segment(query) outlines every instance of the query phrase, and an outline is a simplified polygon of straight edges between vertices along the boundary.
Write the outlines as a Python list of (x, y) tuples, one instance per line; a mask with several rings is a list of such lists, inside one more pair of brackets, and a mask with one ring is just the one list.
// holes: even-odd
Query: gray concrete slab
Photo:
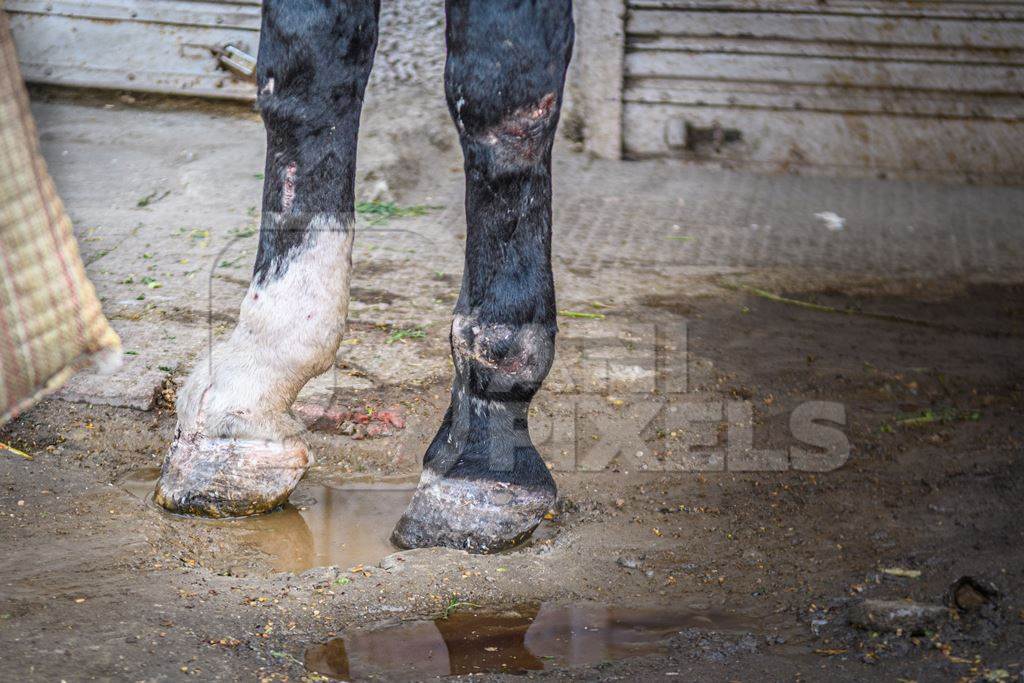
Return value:
[(205, 346), (206, 331), (199, 327), (171, 322), (137, 321), (114, 319), (112, 325), (121, 337), (124, 351), (122, 366), (111, 374), (100, 374), (90, 371), (83, 371), (72, 377), (55, 396), (61, 399), (74, 402), (149, 410), (154, 407), (167, 380), (181, 368), (183, 362), (191, 359), (195, 349)]
[[(554, 257), (560, 304), (569, 306), (610, 296), (625, 301), (655, 293), (670, 278), (779, 269), (807, 277), (1014, 280), (1022, 277), (1024, 188), (754, 174), (661, 161), (617, 162), (594, 160), (559, 143), (555, 157)], [(48, 164), (73, 220), (87, 267), (106, 309), (134, 356), (114, 378), (78, 377), (62, 394), (65, 399), (146, 408), (170, 372), (155, 367), (173, 367), (179, 375), (199, 356), (208, 337), (230, 331), (250, 276), (257, 243), (264, 143), (259, 117), (236, 108), (183, 109), (172, 101), (151, 107), (125, 104), (115, 98), (70, 99), (37, 100), (33, 107)], [(461, 274), (465, 236), (461, 155), (439, 99), (424, 99), (422, 112), (411, 105), (397, 109), (392, 94), (367, 104), (360, 149), (359, 192), (380, 192), (404, 205), (429, 205), (426, 215), (376, 222), (361, 216), (357, 235), (349, 336), (339, 353), (339, 370), (311, 383), (303, 395), (309, 400), (335, 389), (353, 391), (403, 383), (429, 383), (447, 376), (446, 330)], [(436, 343), (387, 343), (394, 330), (421, 329)], [(566, 320), (562, 328), (570, 332), (582, 323)]]
[(792, 268), (894, 277), (1013, 276), (1020, 273), (1024, 242), (1024, 189), (1015, 187), (973, 186), (891, 180), (762, 175), (657, 161), (631, 162), (586, 161), (564, 153), (556, 177), (556, 255), (565, 265), (688, 267)]

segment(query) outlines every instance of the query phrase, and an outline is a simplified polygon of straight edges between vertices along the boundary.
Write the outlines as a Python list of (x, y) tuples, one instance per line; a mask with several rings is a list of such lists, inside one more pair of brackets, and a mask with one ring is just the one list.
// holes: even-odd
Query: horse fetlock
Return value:
[(554, 355), (554, 331), (552, 325), (536, 324), (519, 325), (497, 322), (481, 322), (477, 316), (456, 314), (452, 327), (452, 352), (459, 378), (470, 393), (481, 398), (516, 401), (529, 399), (538, 389), (551, 368)]

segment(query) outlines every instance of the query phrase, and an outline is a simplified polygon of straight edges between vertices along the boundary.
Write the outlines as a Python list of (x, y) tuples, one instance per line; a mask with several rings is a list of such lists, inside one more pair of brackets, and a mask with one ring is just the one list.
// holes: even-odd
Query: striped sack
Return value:
[(77, 370), (98, 359), (108, 366), (120, 359), (120, 341), (104, 317), (93, 287), (87, 278), (70, 223), (44, 164), (30, 112), (27, 93), (21, 79), (5, 11), (0, 10), (0, 425), (17, 416), (49, 392), (56, 390)]

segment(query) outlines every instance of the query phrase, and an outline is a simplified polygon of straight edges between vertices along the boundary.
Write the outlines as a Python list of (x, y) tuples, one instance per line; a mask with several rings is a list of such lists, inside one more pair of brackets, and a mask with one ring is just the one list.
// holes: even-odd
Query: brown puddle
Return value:
[[(245, 518), (223, 520), (183, 518), (238, 532), (238, 542), (256, 547), (268, 556), (274, 571), (299, 573), (315, 567), (335, 566), (346, 568), (361, 564), (371, 565), (399, 550), (389, 542), (390, 534), (408, 505), (419, 479), (418, 475), (374, 478), (368, 475), (358, 475), (326, 485), (301, 483), (285, 505), (271, 513)], [(160, 468), (143, 468), (122, 476), (116, 484), (133, 495), (151, 503)], [(534, 532), (533, 541), (551, 539), (556, 534), (556, 525), (545, 522)], [(159, 509), (171, 517), (180, 517)]]
[[(418, 477), (373, 479), (352, 479), (336, 486), (316, 485), (301, 483), (285, 506), (273, 512), (249, 518), (226, 520), (200, 520), (206, 524), (239, 531), (239, 541), (256, 547), (269, 556), (274, 571), (301, 572), (314, 567), (329, 566), (349, 567), (360, 564), (373, 564), (397, 550), (389, 541), (390, 534), (411, 499)], [(151, 501), (160, 468), (147, 468), (129, 473), (119, 480), (119, 485), (133, 495)]]
[(504, 612), (473, 611), (456, 613), (431, 621), (414, 621), (370, 631), (357, 631), (307, 649), (304, 663), (308, 671), (345, 680), (376, 678), (387, 680), (410, 680), (428, 677), (480, 673), (518, 673), (534, 670), (592, 666), (606, 661), (666, 652), (671, 637), (682, 630), (690, 628), (719, 631), (746, 632), (757, 630), (749, 620), (719, 612), (618, 608), (586, 603), (574, 605), (541, 604)]

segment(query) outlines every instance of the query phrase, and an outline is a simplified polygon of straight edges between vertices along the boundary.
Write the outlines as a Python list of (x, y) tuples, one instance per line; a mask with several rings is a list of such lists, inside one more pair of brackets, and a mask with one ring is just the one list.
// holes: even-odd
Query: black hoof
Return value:
[(408, 508), (392, 533), (391, 540), (397, 546), (405, 549), (440, 546), (461, 549), (476, 553), (496, 552), (516, 545), (527, 539), (556, 501), (555, 487), (530, 488), (519, 485), (483, 479), (444, 478), (428, 470), (424, 470), (420, 483)]
[(252, 515), (275, 509), (286, 501), (310, 465), (310, 457), (304, 444), (296, 439), (287, 439), (283, 442), (243, 439), (209, 438), (198, 434), (183, 434), (176, 439), (164, 461), (154, 497), (156, 503), (172, 512), (209, 517), (236, 517)]

